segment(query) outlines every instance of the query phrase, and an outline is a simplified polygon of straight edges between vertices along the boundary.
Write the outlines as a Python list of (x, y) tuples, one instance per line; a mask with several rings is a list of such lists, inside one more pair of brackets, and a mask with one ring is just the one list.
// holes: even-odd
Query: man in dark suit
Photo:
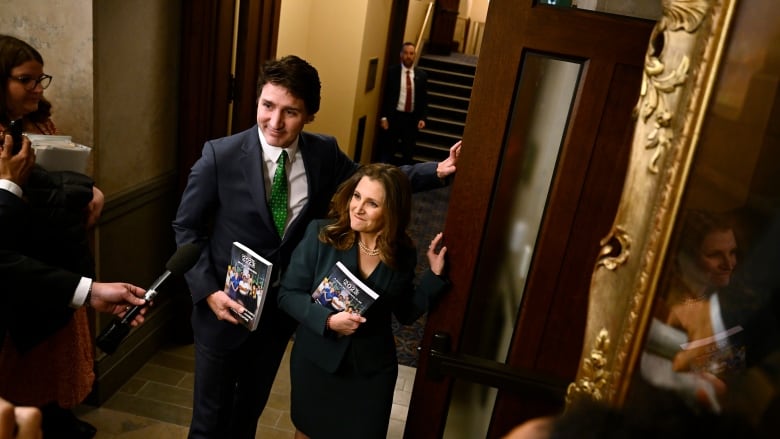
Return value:
[(400, 53), (401, 63), (392, 65), (388, 69), (380, 122), (384, 139), (381, 146), (381, 161), (392, 164), (396, 150), (400, 149), (403, 164), (411, 164), (414, 147), (416, 143), (417, 132), (425, 127), (426, 123), (427, 93), (427, 75), (424, 70), (414, 67), (415, 47), (412, 42), (405, 42)]
[[(48, 335), (59, 328), (48, 325), (49, 320), (62, 314), (63, 310), (89, 305), (102, 312), (122, 315), (128, 305), (143, 305), (144, 289), (125, 283), (101, 283), (67, 270), (49, 265), (27, 255), (30, 234), (36, 232), (28, 227), (31, 222), (32, 209), (22, 197), (22, 190), (30, 175), (35, 159), (29, 140), (25, 137), (20, 152), (14, 155), (11, 151), (13, 143), (10, 136), (6, 135), (0, 148), (0, 232), (3, 236), (0, 242), (0, 336), (1, 343), (6, 331), (19, 315), (19, 310), (28, 310), (25, 316), (36, 314), (34, 321), (40, 323), (34, 327), (41, 334), (32, 334), (27, 331), (16, 335), (26, 340), (14, 340), (21, 344), (29, 339)], [(142, 316), (134, 321), (135, 326), (143, 321)], [(45, 294), (31, 294), (31, 291), (45, 292)]]
[[(192, 317), (196, 354), (193, 411), (189, 438), (254, 438), (258, 419), (264, 408), (285, 349), (296, 326), (295, 321), (276, 307), (280, 275), (288, 266), (292, 251), (301, 240), (309, 221), (326, 216), (330, 200), (340, 183), (354, 173), (358, 166), (341, 151), (334, 137), (303, 132), (303, 126), (313, 120), (320, 103), (320, 81), (316, 69), (298, 57), (289, 56), (265, 63), (258, 81), (257, 126), (229, 137), (206, 142), (201, 158), (193, 166), (173, 225), (178, 245), (193, 242), (204, 243), (200, 260), (185, 276), (192, 294), (193, 306)], [(241, 242), (274, 264), (258, 328), (252, 333), (239, 323), (235, 315), (245, 309), (223, 291), (233, 241)], [(460, 144), (452, 147), (450, 157), (441, 163), (424, 163), (405, 169), (414, 188), (441, 187), (443, 178), (454, 172)], [(279, 169), (285, 191), (281, 215), (275, 214), (278, 196), (274, 182)]]

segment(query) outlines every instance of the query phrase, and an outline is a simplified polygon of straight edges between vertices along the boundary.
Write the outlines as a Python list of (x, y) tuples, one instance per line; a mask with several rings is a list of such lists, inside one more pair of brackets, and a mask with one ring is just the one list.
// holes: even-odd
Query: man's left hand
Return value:
[(448, 158), (438, 163), (436, 172), (439, 179), (443, 179), (456, 172), (456, 168), (458, 159), (461, 149), (462, 141), (458, 141), (450, 148), (450, 152)]

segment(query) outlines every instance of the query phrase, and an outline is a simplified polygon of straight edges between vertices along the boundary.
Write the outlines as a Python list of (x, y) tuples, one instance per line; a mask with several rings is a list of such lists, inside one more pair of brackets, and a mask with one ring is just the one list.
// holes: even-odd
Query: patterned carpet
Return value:
[[(418, 248), (418, 257), (417, 274), (428, 268), (428, 262), (425, 254), (430, 241), (438, 232), (443, 231), (449, 200), (450, 186), (444, 188), (413, 194), (413, 200), (411, 224), (409, 228), (410, 234)], [(396, 340), (397, 353), (400, 364), (412, 367), (417, 367), (417, 348), (422, 338), (426, 319), (426, 314), (412, 325), (402, 326), (393, 318), (393, 329)]]

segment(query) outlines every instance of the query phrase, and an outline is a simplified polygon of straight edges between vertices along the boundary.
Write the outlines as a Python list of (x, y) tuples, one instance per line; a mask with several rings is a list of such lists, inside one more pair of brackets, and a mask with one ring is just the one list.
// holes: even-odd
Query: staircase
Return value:
[(450, 147), (456, 142), (462, 138), (476, 69), (477, 56), (454, 53), (449, 56), (433, 55), (422, 55), (418, 62), (418, 67), (426, 71), (428, 75), (428, 103), (426, 127), (418, 133), (414, 156), (415, 161), (439, 161), (444, 159), (448, 156)]

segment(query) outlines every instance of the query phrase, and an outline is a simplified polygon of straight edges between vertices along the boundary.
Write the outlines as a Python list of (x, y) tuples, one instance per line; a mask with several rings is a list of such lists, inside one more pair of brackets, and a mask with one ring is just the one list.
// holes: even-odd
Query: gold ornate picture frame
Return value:
[[(587, 323), (582, 356), (576, 380), (568, 387), (567, 402), (585, 396), (615, 406), (622, 405), (630, 390), (633, 375), (637, 372), (656, 303), (662, 295), (662, 281), (672, 258), (666, 256), (673, 248), (683, 208), (714, 204), (719, 208), (731, 207), (739, 201), (768, 210), (777, 209), (780, 194), (767, 189), (779, 165), (769, 163), (780, 156), (775, 127), (779, 123), (780, 57), (780, 33), (772, 29), (780, 20), (774, 0), (743, 1), (663, 0), (663, 16), (655, 26), (646, 55), (641, 92), (635, 110), (636, 122), (629, 167), (619, 208), (609, 234), (601, 242), (601, 251), (592, 276)], [(747, 109), (766, 119), (756, 140), (746, 139), (746, 154), (750, 156), (750, 165), (737, 164), (734, 175), (729, 175), (728, 163), (712, 166), (715, 159), (722, 161), (734, 151), (707, 152), (702, 146), (703, 141), (725, 150), (714, 137), (712, 113), (733, 113), (735, 127), (753, 115)], [(759, 82), (744, 83), (724, 66), (733, 62), (756, 63), (759, 67), (748, 81), (762, 75)], [(769, 37), (763, 40), (757, 37), (752, 46), (743, 43), (751, 31)], [(746, 96), (764, 93), (757, 101), (768, 108), (756, 108)], [(738, 59), (740, 49), (748, 55)], [(735, 152), (743, 139), (736, 139)], [(729, 115), (716, 121), (731, 120)], [(695, 161), (711, 160), (708, 165)], [(739, 173), (748, 168), (747, 177)], [(735, 29), (742, 33), (732, 37)]]

